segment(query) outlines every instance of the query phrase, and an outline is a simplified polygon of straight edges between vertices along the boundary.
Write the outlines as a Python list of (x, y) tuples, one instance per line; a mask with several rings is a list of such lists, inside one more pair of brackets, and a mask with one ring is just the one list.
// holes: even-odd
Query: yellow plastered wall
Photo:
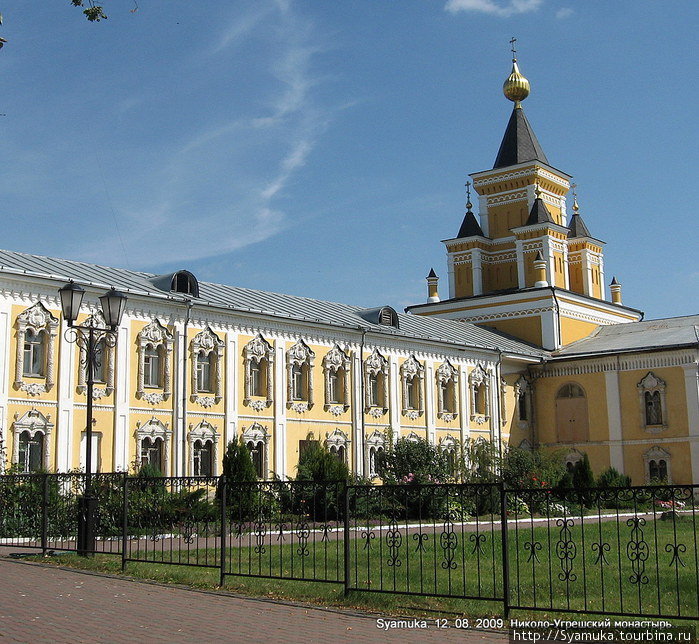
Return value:
[(539, 315), (535, 315), (526, 317), (490, 320), (483, 322), (476, 322), (477, 325), (482, 326), (491, 327), (538, 345), (542, 345), (542, 332), (541, 319)]
[(593, 322), (584, 321), (561, 316), (560, 319), (562, 344), (566, 345), (577, 340), (585, 338), (600, 326)]
[(455, 297), (468, 297), (474, 295), (473, 284), (472, 266), (471, 261), (455, 266)]

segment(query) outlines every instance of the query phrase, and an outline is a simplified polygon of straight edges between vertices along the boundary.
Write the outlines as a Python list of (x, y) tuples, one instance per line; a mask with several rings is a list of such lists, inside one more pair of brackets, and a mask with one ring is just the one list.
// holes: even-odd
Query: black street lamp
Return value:
[(95, 326), (94, 322), (88, 326), (75, 324), (85, 292), (83, 288), (71, 281), (59, 290), (63, 315), (70, 328), (66, 332), (66, 340), (79, 346), (81, 350), (81, 367), (85, 368), (87, 378), (86, 439), (86, 473), (84, 495), (79, 498), (78, 531), (78, 553), (84, 556), (95, 551), (94, 521), (97, 509), (97, 498), (93, 496), (92, 481), (92, 441), (94, 376), (103, 358), (102, 352), (98, 350), (99, 343), (103, 342), (105, 350), (116, 345), (117, 331), (125, 308), (127, 297), (113, 288), (99, 298), (106, 328)]

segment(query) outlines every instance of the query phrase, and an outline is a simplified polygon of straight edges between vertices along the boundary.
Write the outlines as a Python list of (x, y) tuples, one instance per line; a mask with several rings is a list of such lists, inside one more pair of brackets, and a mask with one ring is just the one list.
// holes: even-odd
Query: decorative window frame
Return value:
[(340, 448), (344, 449), (344, 461), (346, 464), (348, 457), (350, 444), (351, 442), (348, 436), (342, 431), (337, 428), (330, 433), (326, 435), (325, 444), (326, 448), (333, 453), (333, 449), (337, 452)]
[[(156, 319), (153, 320), (140, 331), (137, 337), (138, 357), (138, 375), (136, 396), (151, 404), (158, 404), (168, 399), (171, 394), (172, 370), (171, 359), (174, 341), (173, 334)], [(145, 354), (148, 347), (161, 351), (162, 363), (162, 392), (146, 392), (144, 382), (145, 362)]]
[[(530, 426), (532, 409), (531, 390), (531, 384), (524, 376), (520, 376), (514, 386), (515, 402), (514, 419), (520, 429), (526, 429)], [(522, 402), (521, 398), (524, 398), (525, 409), (527, 418), (526, 420), (520, 420), (520, 411)]]
[(262, 480), (268, 480), (269, 462), (269, 444), (270, 434), (264, 426), (254, 421), (249, 427), (243, 429), (242, 437), (245, 447), (250, 441), (256, 446), (262, 443), (263, 447), (262, 472)]
[(414, 431), (411, 431), (406, 437), (405, 435), (405, 440), (412, 443), (416, 443), (421, 441), (425, 439), (422, 437)]
[(13, 432), (13, 448), (12, 463), (16, 465), (19, 461), (19, 438), (22, 433), (28, 431), (31, 439), (38, 433), (43, 433), (43, 443), (42, 464), (43, 468), (48, 470), (50, 467), (50, 438), (54, 425), (51, 421), (51, 414), (44, 415), (36, 409), (32, 408), (20, 417), (19, 412), (14, 413)]
[(574, 448), (568, 452), (563, 459), (567, 469), (569, 463), (573, 468), (579, 461), (581, 461), (584, 457), (582, 452)]
[[(459, 405), (457, 384), (458, 382), (458, 370), (446, 359), (438, 368), (435, 373), (437, 388), (437, 417), (449, 422), (454, 420), (458, 415), (458, 405)], [(445, 409), (445, 405), (443, 385), (447, 386), (452, 397), (454, 410)]]
[[(104, 388), (93, 385), (93, 397), (97, 399), (110, 395), (114, 392), (115, 372), (115, 346), (110, 346), (110, 343), (105, 341), (104, 346), (103, 359), (106, 359), (106, 365), (103, 364), (105, 376)], [(80, 353), (77, 390), (78, 394), (86, 394), (87, 390), (87, 354), (86, 347), (81, 345), (79, 349)], [(83, 325), (89, 327), (103, 331), (107, 331), (107, 326), (101, 311), (97, 311), (86, 319)], [(97, 344), (102, 340), (103, 336), (96, 334)]]
[[(412, 355), (403, 362), (400, 368), (400, 373), (402, 393), (402, 414), (410, 419), (414, 420), (421, 416), (424, 412), (424, 379), (425, 367)], [(409, 381), (413, 381), (417, 378), (418, 395), (416, 408), (412, 408), (408, 406), (409, 400)]]
[(152, 442), (159, 438), (163, 441), (163, 476), (169, 476), (170, 470), (170, 447), (173, 431), (169, 427), (169, 423), (164, 423), (154, 416), (144, 424), (139, 421), (136, 422), (136, 429), (135, 433), (137, 442), (137, 453), (140, 459), (141, 447), (141, 443), (146, 438), (150, 438)]
[[(260, 335), (259, 333), (257, 336), (247, 343), (243, 350), (245, 369), (245, 395), (243, 404), (257, 411), (261, 410), (272, 405), (274, 350), (271, 344)], [(265, 380), (266, 388), (265, 395), (265, 400), (256, 400), (252, 393), (252, 386), (251, 365), (253, 361), (259, 364), (264, 359), (266, 366)]]
[(460, 450), (460, 441), (450, 434), (448, 434), (440, 439), (438, 445), (439, 451), (447, 455), (447, 457), (451, 470), (450, 474), (455, 477), (458, 467), (458, 458)]
[[(641, 427), (648, 433), (660, 433), (668, 428), (667, 420), (666, 391), (666, 382), (650, 371), (646, 375), (637, 385), (639, 395)], [(661, 409), (662, 423), (655, 425), (648, 425), (646, 422), (646, 410), (645, 397), (646, 393), (652, 394), (656, 392), (660, 393), (659, 394)]]
[(672, 455), (667, 451), (656, 444), (643, 454), (644, 464), (644, 475), (646, 484), (650, 483), (650, 461), (656, 461), (663, 460), (666, 462), (667, 474), (667, 484), (672, 484), (672, 474), (671, 467)]
[[(471, 413), (470, 417), (471, 421), (481, 424), (486, 422), (490, 417), (490, 377), (487, 371), (482, 365), (478, 364), (475, 368), (471, 370), (468, 377), (471, 403)], [(485, 387), (484, 394), (484, 413), (479, 413), (477, 407), (478, 393), (481, 387)]]
[[(222, 398), (222, 365), (225, 343), (207, 325), (203, 330), (196, 334), (190, 343), (191, 363), (191, 392), (190, 400), (195, 403), (207, 408), (219, 403)], [(208, 360), (213, 353), (214, 358), (213, 371), (210, 375), (212, 387), (213, 395), (205, 395), (212, 392), (198, 392), (197, 367), (200, 352), (205, 353)]]
[[(38, 302), (18, 315), (16, 320), (17, 332), (15, 375), (14, 387), (31, 395), (35, 396), (50, 391), (55, 383), (55, 361), (56, 335), (59, 322), (57, 318), (51, 314), (41, 302)], [(43, 332), (45, 339), (45, 374), (41, 376), (24, 376), (24, 347), (26, 334), (29, 329), (35, 334)], [(43, 384), (26, 380), (27, 378), (44, 380)]]
[[(379, 449), (385, 451), (387, 442), (385, 434), (375, 429), (366, 439), (365, 447), (366, 453), (366, 461), (368, 468), (367, 475), (372, 478), (377, 478), (378, 476), (376, 469), (376, 459)], [(373, 459), (372, 456), (372, 449), (373, 451)]]
[[(301, 338), (294, 345), (287, 350), (286, 355), (287, 389), (287, 407), (292, 410), (301, 413), (305, 412), (312, 408), (314, 403), (313, 399), (314, 379), (313, 375), (315, 360), (315, 354)], [(302, 377), (302, 388), (306, 390), (301, 392), (305, 395), (305, 399), (293, 399), (293, 367), (298, 365), (302, 370), (303, 375), (305, 371), (305, 378)]]
[[(350, 379), (351, 359), (336, 343), (323, 358), (323, 364), (325, 388), (325, 400), (324, 409), (337, 416), (348, 410), (350, 406), (349, 402), (351, 397), (350, 388)], [(338, 373), (342, 370), (343, 378), (343, 401), (340, 403), (330, 401), (330, 381), (329, 377), (331, 373)]]
[(195, 426), (190, 424), (187, 438), (189, 450), (189, 467), (190, 475), (194, 477), (194, 445), (197, 440), (204, 442), (208, 441), (212, 441), (212, 476), (219, 476), (218, 455), (218, 443), (219, 435), (215, 426), (205, 420), (203, 420)]
[[(375, 348), (370, 356), (364, 361), (364, 401), (365, 411), (375, 417), (381, 416), (387, 413), (389, 405), (389, 361)], [(370, 380), (372, 376), (377, 377), (382, 374), (383, 382), (382, 391), (379, 392), (382, 399), (379, 405), (372, 404), (370, 388)]]

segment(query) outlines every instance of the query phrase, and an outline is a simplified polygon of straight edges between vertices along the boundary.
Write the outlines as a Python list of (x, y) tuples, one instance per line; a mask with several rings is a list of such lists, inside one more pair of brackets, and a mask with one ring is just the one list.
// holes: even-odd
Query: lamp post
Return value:
[(69, 326), (65, 336), (68, 342), (77, 344), (81, 350), (80, 366), (85, 368), (87, 378), (86, 439), (85, 487), (83, 496), (78, 499), (78, 553), (84, 556), (95, 550), (94, 522), (97, 508), (97, 498), (93, 496), (92, 481), (92, 436), (93, 414), (93, 389), (95, 372), (104, 356), (98, 349), (100, 341), (104, 343), (105, 350), (116, 345), (117, 331), (125, 308), (127, 297), (122, 293), (112, 288), (99, 298), (106, 328), (96, 326), (94, 321), (88, 326), (76, 324), (85, 290), (71, 280), (68, 284), (59, 289), (63, 316)]

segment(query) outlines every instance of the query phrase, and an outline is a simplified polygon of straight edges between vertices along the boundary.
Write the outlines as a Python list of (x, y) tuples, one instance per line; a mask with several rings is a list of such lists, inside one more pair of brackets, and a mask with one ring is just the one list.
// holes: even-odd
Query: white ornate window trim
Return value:
[(169, 423), (164, 423), (154, 416), (144, 424), (139, 421), (136, 422), (136, 436), (138, 452), (139, 456), (141, 452), (141, 446), (144, 439), (148, 438), (153, 442), (157, 439), (161, 439), (163, 444), (163, 475), (168, 476), (170, 472), (170, 445), (173, 432), (169, 427)]
[[(286, 353), (287, 389), (287, 407), (300, 413), (308, 411), (313, 405), (314, 378), (313, 377), (315, 354), (306, 344), (303, 340), (299, 339)], [(301, 391), (297, 392), (294, 387), (293, 376), (294, 367), (301, 369)]]
[[(103, 383), (105, 387), (93, 386), (93, 397), (97, 399), (110, 395), (114, 392), (115, 372), (115, 346), (109, 346), (109, 342), (103, 342), (103, 349), (101, 353), (102, 359), (107, 361), (102, 366), (105, 377)], [(81, 345), (79, 350), (80, 354), (78, 376), (77, 392), (81, 394), (85, 394), (87, 390), (87, 362), (86, 348)], [(106, 330), (107, 326), (101, 310), (87, 317), (83, 325), (87, 327), (91, 327), (101, 330)], [(98, 342), (101, 342), (99, 334), (95, 334)], [(102, 383), (95, 381), (95, 386)]]
[[(637, 385), (639, 395), (641, 426), (644, 430), (650, 433), (658, 433), (666, 430), (668, 426), (667, 422), (666, 391), (666, 385), (665, 381), (658, 377), (653, 372), (649, 372)], [(646, 410), (646, 394), (652, 395), (657, 392), (660, 400), (661, 423), (657, 424), (648, 424)]]
[(13, 449), (12, 462), (16, 465), (19, 461), (19, 439), (21, 434), (26, 431), (32, 440), (37, 433), (43, 434), (43, 442), (42, 467), (47, 470), (50, 468), (50, 438), (54, 425), (51, 421), (51, 414), (44, 415), (36, 409), (33, 408), (20, 417), (18, 412), (14, 414), (13, 433)]
[(564, 460), (565, 465), (568, 470), (572, 470), (578, 462), (582, 460), (584, 456), (583, 453), (576, 449), (572, 449), (565, 455)]
[(335, 429), (325, 437), (325, 445), (330, 452), (336, 454), (342, 454), (342, 462), (347, 462), (349, 452), (350, 440), (346, 434), (339, 429)]
[[(437, 416), (445, 421), (453, 421), (458, 415), (458, 395), (457, 391), (458, 371), (448, 360), (445, 360), (436, 371), (437, 395)], [(447, 397), (451, 398), (452, 405), (451, 409), (447, 407), (447, 400), (445, 400), (445, 392)]]
[[(480, 364), (470, 371), (468, 378), (469, 382), (471, 405), (471, 421), (481, 424), (486, 422), (490, 417), (490, 378), (488, 373)], [(479, 411), (478, 406), (479, 395), (483, 397), (484, 403), (483, 413)]]
[(212, 476), (218, 476), (218, 440), (219, 436), (215, 427), (204, 419), (200, 423), (195, 426), (190, 424), (187, 438), (189, 449), (189, 467), (190, 475), (194, 476), (195, 468), (194, 448), (196, 441), (207, 442), (212, 442), (212, 453), (211, 457), (212, 463)]
[[(408, 359), (404, 361), (400, 368), (400, 372), (402, 392), (402, 411), (403, 415), (413, 420), (416, 419), (424, 413), (424, 366), (412, 354)], [(410, 395), (409, 386), (417, 387), (417, 396), (416, 407), (410, 406)]]
[[(325, 400), (324, 409), (337, 416), (349, 409), (350, 393), (350, 369), (351, 361), (348, 355), (336, 344), (332, 348), (323, 359), (323, 363), (325, 386)], [(342, 376), (342, 401), (338, 402), (331, 400), (330, 382), (330, 377), (332, 373)]]
[[(170, 397), (172, 377), (171, 372), (171, 356), (173, 348), (173, 335), (157, 319), (152, 321), (141, 330), (137, 336), (138, 356), (138, 369), (137, 396), (151, 404), (161, 403)], [(162, 372), (161, 392), (155, 391), (146, 392), (144, 381), (145, 377), (145, 355), (148, 348), (159, 351), (162, 362), (161, 366)]]
[(367, 437), (365, 446), (366, 454), (366, 461), (368, 465), (368, 475), (373, 478), (379, 477), (378, 476), (376, 465), (376, 459), (379, 452), (386, 450), (386, 438), (384, 434), (378, 430), (375, 430), (372, 434)]
[[(207, 408), (219, 403), (222, 398), (222, 363), (225, 343), (208, 326), (193, 337), (190, 345), (191, 359), (191, 401), (201, 405)], [(211, 382), (211, 391), (199, 392), (197, 373), (198, 360), (203, 352), (207, 360), (211, 361), (211, 355), (214, 357), (210, 378)]]
[[(389, 364), (387, 359), (375, 348), (372, 353), (364, 362), (364, 387), (365, 411), (376, 417), (383, 415), (388, 412), (389, 378)], [(373, 402), (371, 391), (371, 380), (373, 376), (377, 379), (379, 400)]]
[[(17, 332), (15, 375), (14, 387), (33, 396), (50, 391), (55, 383), (55, 358), (56, 334), (59, 322), (45, 307), (42, 303), (38, 302), (18, 315), (16, 322)], [(24, 347), (27, 330), (36, 335), (41, 333), (45, 338), (44, 342), (45, 354), (45, 370), (43, 376), (24, 376)], [(31, 382), (28, 379), (43, 379), (45, 383)]]
[(644, 463), (645, 483), (651, 483), (650, 471), (651, 461), (655, 461), (657, 463), (662, 460), (665, 461), (667, 474), (666, 484), (672, 484), (671, 462), (672, 458), (671, 453), (656, 445), (643, 454)]
[(446, 455), (451, 477), (457, 474), (457, 466), (459, 453), (460, 442), (450, 434), (439, 439), (438, 450)]
[(246, 430), (245, 427), (242, 436), (245, 447), (251, 442), (256, 450), (262, 448), (261, 475), (262, 480), (267, 480), (269, 467), (268, 463), (269, 459), (268, 448), (270, 436), (266, 428), (260, 424), (254, 421)]
[[(243, 350), (245, 365), (245, 395), (243, 403), (259, 412), (263, 409), (272, 405), (273, 401), (272, 395), (274, 351), (270, 343), (265, 340), (260, 333), (248, 343)], [(265, 371), (265, 389), (264, 396), (265, 400), (259, 400), (258, 397), (253, 395), (252, 388), (252, 381), (251, 366), (253, 362), (264, 367)]]
[[(524, 376), (520, 376), (514, 386), (515, 400), (515, 415), (514, 419), (517, 425), (521, 429), (526, 429), (529, 427), (531, 420), (532, 402), (531, 397), (531, 386), (529, 382)], [(524, 405), (524, 414), (525, 418), (522, 418), (522, 405)]]

